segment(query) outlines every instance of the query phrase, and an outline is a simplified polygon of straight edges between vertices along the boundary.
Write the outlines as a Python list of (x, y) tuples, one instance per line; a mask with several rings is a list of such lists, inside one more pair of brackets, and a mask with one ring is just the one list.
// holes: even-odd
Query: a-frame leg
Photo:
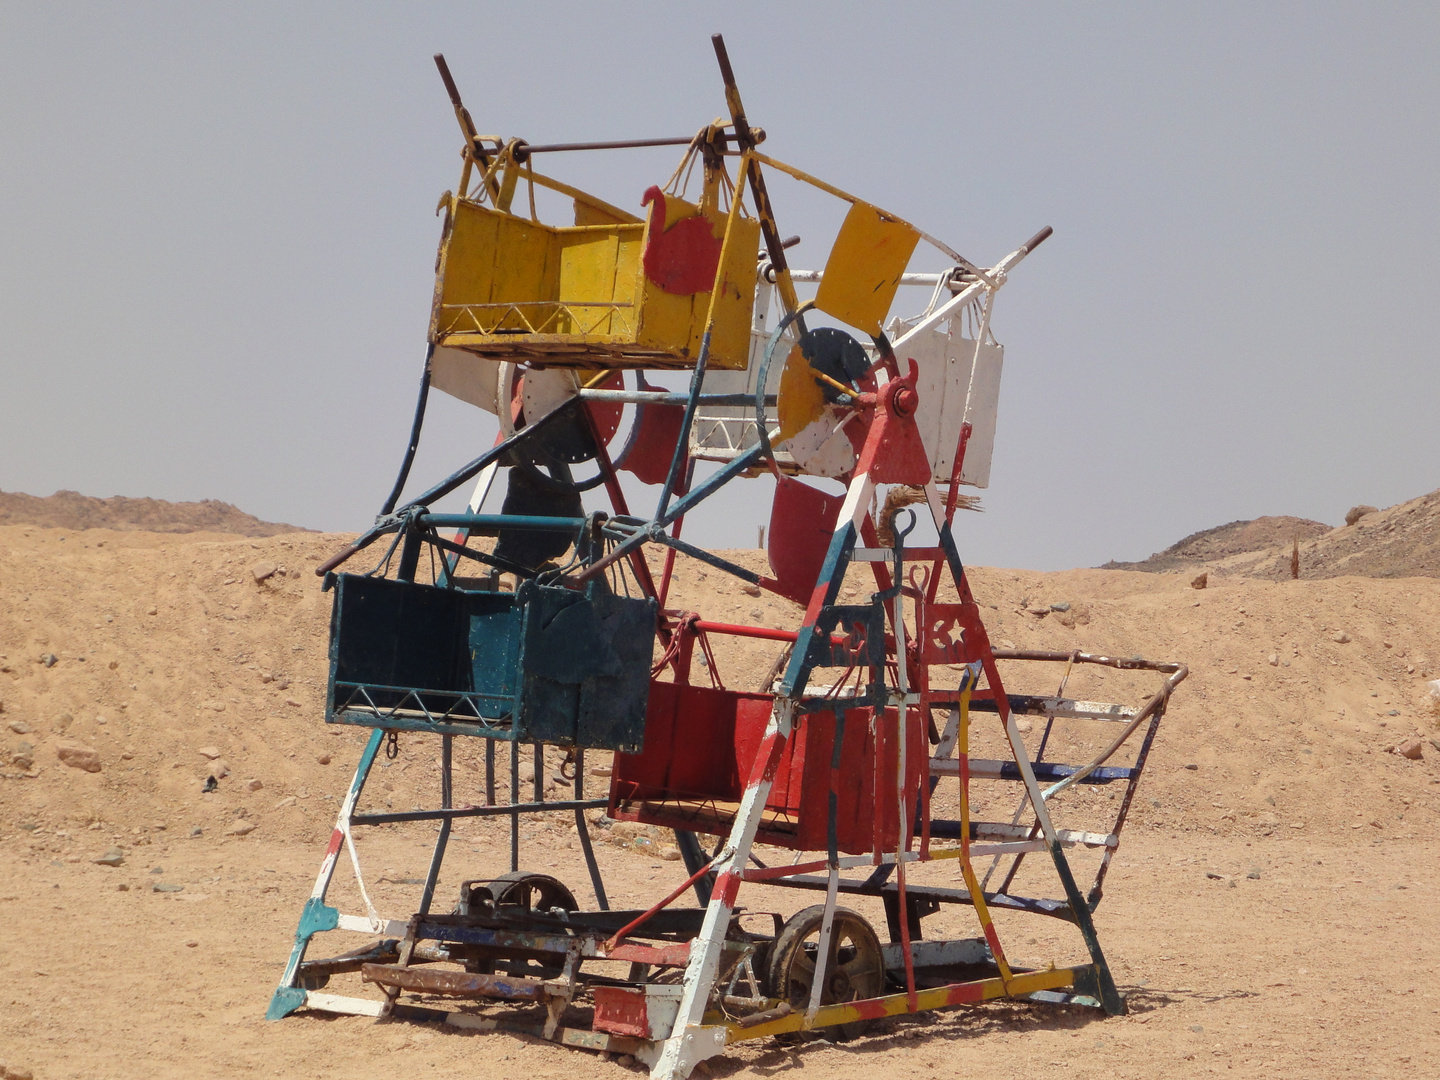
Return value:
[(1123, 997), (1119, 993), (1098, 940), (1090, 909), (1079, 889), (1062, 848), (1029, 760), (1028, 752), (1009, 708), (1009, 702), (997, 669), (989, 641), (975, 607), (942, 502), (934, 483), (926, 486), (927, 502), (961, 601), (970, 615), (964, 619), (967, 654), (981, 660), (990, 690), (994, 695), (1007, 740), (1070, 907), (1094, 966), (1096, 985), (1093, 989), (1108, 1015), (1122, 1015), (1127, 1011)]
[(808, 656), (822, 610), (837, 598), (855, 543), (858, 521), (865, 515), (874, 487), (866, 474), (853, 478), (788, 666), (774, 701), (771, 717), (753, 764), (729, 838), (712, 865), (717, 875), (700, 934), (692, 943), (684, 979), (684, 988), (671, 1037), (660, 1044), (660, 1051), (650, 1073), (654, 1080), (684, 1080), (697, 1062), (724, 1050), (724, 1030), (703, 1027), (702, 1020), (718, 970), (726, 933), (744, 871), (781, 755), (792, 731), (795, 701), (803, 694), (811, 666)]
[(295, 935), (294, 947), (266, 1013), (267, 1020), (279, 1020), (304, 1005), (307, 992), (296, 985), (299, 967), (303, 960), (311, 937), (318, 932), (335, 929), (339, 921), (339, 910), (325, 904), (325, 896), (332, 878), (340, 850), (344, 844), (353, 812), (385, 734), (381, 728), (372, 729), (345, 798), (342, 802), (330, 841), (313, 889), (302, 910)]

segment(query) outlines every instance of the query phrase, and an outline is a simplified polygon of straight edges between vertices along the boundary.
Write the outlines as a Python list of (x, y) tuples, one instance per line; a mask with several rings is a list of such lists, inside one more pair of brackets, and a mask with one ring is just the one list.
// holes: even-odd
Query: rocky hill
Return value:
[(1331, 526), (1312, 520), (1288, 516), (1266, 516), (1257, 519), (1236, 521), (1191, 534), (1166, 549), (1138, 562), (1108, 562), (1100, 569), (1119, 569), (1149, 572), (1163, 572), (1187, 570), (1211, 561), (1290, 544), (1296, 539), (1308, 541), (1331, 531)]
[(160, 533), (214, 532), (260, 537), (307, 531), (289, 524), (266, 522), (223, 501), (172, 502), (150, 498), (130, 498), (121, 496), (98, 498), (63, 489), (48, 497), (0, 491), (0, 525), (24, 525), (81, 530), (102, 528), (123, 531), (142, 531)]
[(1289, 580), (1294, 540), (1299, 540), (1299, 578), (1320, 579), (1348, 576), (1381, 578), (1440, 577), (1440, 494), (1438, 490), (1389, 508), (1356, 514), (1371, 508), (1358, 508), (1346, 517), (1351, 523), (1332, 529), (1322, 523), (1294, 517), (1268, 517), (1235, 522), (1193, 534), (1142, 562), (1109, 562), (1100, 569), (1238, 577), (1272, 581)]

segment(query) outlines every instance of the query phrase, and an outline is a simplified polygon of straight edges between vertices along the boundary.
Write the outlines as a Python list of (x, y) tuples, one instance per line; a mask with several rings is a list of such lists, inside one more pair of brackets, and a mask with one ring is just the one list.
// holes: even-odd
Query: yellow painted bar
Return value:
[[(752, 152), (755, 159), (847, 202), (856, 203), (861, 201), (858, 197), (825, 182), (799, 169), (757, 152)], [(886, 216), (908, 225), (918, 233), (920, 237), (960, 264), (977, 273), (988, 286), (995, 288), (995, 282), (987, 273), (966, 260), (941, 240), (895, 215), (885, 210)]]
[(518, 175), (541, 186), (567, 196), (591, 208), (602, 211), (615, 219), (617, 223), (632, 224), (642, 224), (642, 218), (612, 205), (586, 192), (557, 180), (534, 172), (527, 165), (518, 168)]
[[(1010, 984), (1012, 973), (992, 921), (983, 891), (975, 875), (970, 855), (970, 815), (967, 764), (961, 784), (960, 798), (961, 820), (960, 858), (962, 874), (984, 936), (989, 944), (1003, 983)], [(968, 763), (969, 706), (974, 680), (967, 675), (962, 684), (959, 706), (959, 729), (958, 752), (961, 760)]]
[(806, 1026), (805, 1012), (801, 1010), (767, 1023), (745, 1027), (733, 1022), (727, 1023), (727, 1044), (797, 1031), (832, 1026), (861, 1020), (909, 1014), (1009, 996), (1019, 996), (1043, 990), (1059, 989), (1073, 985), (1078, 968), (1055, 968), (1012, 976), (1008, 982), (994, 978), (918, 991), (914, 1010), (910, 1008), (907, 994), (903, 992), (860, 1002), (852, 1002), (823, 1006), (817, 1011), (814, 1023)]
[(858, 197), (833, 186), (799, 169), (772, 158), (757, 151), (752, 151), (752, 155), (756, 160), (841, 199), (851, 203), (861, 202)]
[[(793, 314), (800, 305), (788, 267), (776, 273), (775, 287), (786, 315)], [(739, 168), (744, 171), (742, 175), (749, 176), (749, 170), (753, 169), (759, 176), (759, 162), (763, 157), (752, 149), (747, 151), (742, 156)], [(757, 197), (755, 201), (757, 214), (762, 221), (769, 225), (772, 232), (778, 232), (767, 200)]]

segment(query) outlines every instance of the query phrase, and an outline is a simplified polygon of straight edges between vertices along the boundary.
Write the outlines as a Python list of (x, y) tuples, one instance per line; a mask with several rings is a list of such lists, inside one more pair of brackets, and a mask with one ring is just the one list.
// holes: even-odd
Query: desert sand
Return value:
[[(0, 525), (0, 948), (0, 1063), (36, 1078), (621, 1076), (628, 1065), (518, 1036), (302, 1013), (275, 1024), (262, 1019), (365, 733), (323, 723), (328, 602), (312, 569), (347, 538), (306, 532), (253, 536)], [(1165, 719), (1095, 920), (1131, 1013), (1123, 1018), (1034, 1004), (995, 1004), (885, 1023), (853, 1042), (748, 1043), (709, 1063), (710, 1075), (1185, 1077), (1422, 1077), (1440, 1072), (1440, 1001), (1436, 827), (1440, 822), (1440, 722), (1426, 684), (1440, 676), (1440, 579), (1422, 576), (1267, 580), (1272, 562), (1252, 561), (1256, 573), (1218, 572), (1198, 591), (1187, 572), (970, 570), (996, 645), (1136, 654), (1191, 666)], [(359, 838), (371, 898), (387, 918), (408, 917), (428, 858), (433, 826), (378, 828)], [(664, 835), (599, 826), (595, 830), (614, 905), (647, 906), (685, 878), (682, 864), (663, 858)], [(675, 601), (713, 617), (794, 625), (796, 608), (681, 560)], [(367, 799), (399, 807), (435, 803), (434, 744), (415, 736), (372, 779)], [(449, 899), (460, 879), (507, 870), (506, 825), (468, 822), (458, 828), (439, 895)], [(559, 876), (592, 902), (570, 819), (525, 822), (526, 867)], [(1013, 954), (1032, 964), (1080, 958), (1064, 924), (1017, 916), (1000, 924)], [(757, 645), (719, 657), (731, 685), (754, 685), (775, 656)], [(459, 799), (481, 801), (478, 748), (461, 749)], [(1084, 692), (1123, 701), (1145, 688), (1113, 673)], [(764, 901), (788, 912), (812, 902), (810, 895), (771, 890)], [(312, 957), (362, 944), (351, 934), (318, 939)], [(343, 873), (331, 898), (353, 912), (360, 904)], [(98, 772), (64, 764), (59, 750), (74, 758), (93, 750)], [(945, 925), (973, 935), (973, 914), (960, 908)], [(1423, 757), (1413, 761), (1390, 751), (1417, 737)], [(1063, 600), (1070, 611), (1031, 614)], [(96, 863), (118, 847), (119, 866)]]

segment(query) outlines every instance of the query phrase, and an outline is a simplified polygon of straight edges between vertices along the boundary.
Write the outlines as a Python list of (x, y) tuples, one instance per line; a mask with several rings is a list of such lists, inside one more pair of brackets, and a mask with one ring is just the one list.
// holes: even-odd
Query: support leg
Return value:
[[(430, 909), (447, 846), (453, 820), (447, 817), (442, 819), (420, 903), (419, 914), (428, 914)], [(441, 765), (442, 809), (451, 809), (453, 800), (453, 736), (445, 733), (442, 737), (442, 761)]]
[[(676, 829), (674, 833), (677, 846), (680, 851), (688, 873), (693, 875), (709, 861), (695, 833)], [(696, 880), (694, 888), (699, 906), (708, 906), (712, 893), (712, 882), (708, 874)]]
[[(509, 744), (510, 774), (509, 803), (513, 807), (519, 802), (518, 790), (520, 782), (519, 759), (519, 743), (512, 740)], [(510, 872), (516, 872), (519, 868), (519, 813), (512, 810), (509, 815), (510, 831)]]
[[(684, 987), (671, 1037), (664, 1041), (651, 1073), (653, 1080), (685, 1080), (695, 1063), (714, 1051), (713, 1033), (700, 1029), (716, 978), (723, 945), (741, 879), (780, 757), (792, 730), (793, 701), (777, 697), (770, 720), (756, 757), (728, 840), (716, 866), (717, 878), (699, 935), (693, 940), (684, 977)], [(723, 1029), (719, 1045), (723, 1048)]]
[[(574, 812), (578, 839), (580, 843), (599, 910), (610, 910), (602, 878), (595, 856), (583, 810), (577, 808)], [(574, 796), (577, 801), (584, 799), (585, 753), (583, 749), (577, 748), (575, 754), (575, 767)]]
[(298, 969), (304, 958), (310, 938), (316, 933), (338, 927), (339, 910), (325, 904), (325, 898), (350, 819), (385, 735), (383, 730), (376, 728), (372, 732), (362, 753), (350, 786), (339, 810), (332, 836), (311, 894), (303, 907), (295, 935), (295, 942), (289, 959), (266, 1013), (268, 1020), (279, 1020), (304, 1004), (306, 991), (296, 986)]

